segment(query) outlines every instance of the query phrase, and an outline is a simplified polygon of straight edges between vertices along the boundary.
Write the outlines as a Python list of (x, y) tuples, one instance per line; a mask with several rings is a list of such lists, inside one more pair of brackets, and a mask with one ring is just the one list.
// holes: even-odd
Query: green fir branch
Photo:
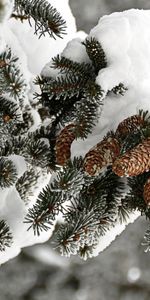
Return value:
[(3, 140), (5, 140), (11, 138), (11, 135), (15, 134), (16, 129), (19, 123), (20, 124), (21, 122), (21, 111), (19, 106), (18, 103), (15, 103), (11, 101), (11, 99), (4, 97), (0, 96), (0, 127), (1, 143), (3, 138)]
[(63, 101), (67, 99), (65, 98), (71, 98), (74, 96), (78, 96), (85, 83), (85, 80), (73, 75), (72, 76), (68, 75), (67, 75), (64, 77), (62, 76), (55, 79), (51, 80), (44, 85), (43, 88), (43, 92), (48, 94), (49, 99), (50, 99), (55, 96), (55, 99), (58, 100), (63, 97)]
[(86, 97), (93, 102), (95, 102), (97, 104), (102, 105), (103, 103), (102, 101), (104, 97), (104, 92), (99, 85), (94, 82), (95, 81), (89, 80), (85, 86), (84, 90), (83, 88), (83, 93), (84, 97)]
[(98, 243), (91, 244), (93, 245), (87, 245), (85, 242), (84, 246), (80, 247), (78, 252), (79, 258), (80, 256), (83, 260), (87, 260), (88, 258), (92, 258), (93, 256), (93, 250), (96, 248), (97, 244)]
[(67, 58), (63, 56), (57, 55), (56, 57), (52, 58), (52, 63), (51, 67), (55, 68), (53, 69), (57, 69), (63, 74), (67, 74), (74, 75), (82, 77), (87, 78), (91, 77), (93, 79), (94, 75), (95, 77), (94, 70), (92, 64), (84, 63), (85, 62), (81, 63), (75, 62), (70, 59)]
[(95, 220), (95, 212), (93, 211), (86, 211), (86, 207), (82, 212), (76, 211), (74, 213), (74, 218), (71, 223), (66, 223), (61, 225), (56, 233), (56, 237), (55, 241), (56, 245), (55, 247), (59, 249), (62, 255), (69, 256), (72, 254), (75, 255), (78, 251), (80, 246), (84, 244), (84, 240), (88, 229), (88, 234), (91, 230), (93, 231), (95, 226), (97, 225), (97, 220)]
[[(74, 158), (73, 161), (69, 160), (65, 166), (61, 169), (57, 171), (57, 173), (55, 177), (51, 183), (51, 188), (53, 191), (60, 192), (61, 194), (62, 199), (64, 199), (63, 201), (67, 199), (68, 200), (75, 197), (81, 190), (83, 186), (84, 182), (84, 178), (83, 170), (80, 168), (79, 170), (79, 164), (81, 164), (81, 158)], [(76, 191), (75, 195), (74, 192), (74, 191)]]
[(76, 127), (76, 137), (85, 138), (91, 132), (93, 127), (96, 125), (103, 102), (104, 96), (104, 92), (99, 85), (98, 86), (95, 82), (96, 75), (92, 64), (81, 63), (75, 62), (62, 56), (58, 56), (53, 58), (52, 67), (58, 69), (62, 75), (55, 78), (49, 77), (42, 77), (36, 79), (36, 84), (40, 85), (41, 91), (41, 95), (36, 95), (36, 96), (45, 108), (49, 111), (49, 115), (55, 117), (55, 123), (56, 127), (61, 124), (63, 127), (66, 123), (71, 122), (75, 123)]
[(11, 234), (10, 229), (9, 227), (4, 220), (1, 220), (0, 223), (0, 250), (1, 252), (6, 251), (6, 249), (12, 245), (13, 241), (12, 232)]
[(112, 173), (109, 168), (106, 173), (94, 179), (89, 178), (85, 178), (83, 186), (81, 190), (77, 194), (78, 188), (74, 189), (72, 187), (72, 196), (70, 204), (66, 206), (63, 212), (64, 221), (65, 223), (60, 226), (55, 234), (54, 240), (56, 245), (60, 250), (62, 254), (69, 256), (72, 254), (77, 254), (79, 251), (79, 249), (84, 247), (84, 245), (89, 246), (97, 243), (100, 236), (110, 229), (112, 225), (117, 218), (116, 216), (118, 208), (119, 202), (119, 197), (124, 191), (124, 185), (116, 175)]
[(16, 183), (16, 188), (19, 193), (21, 198), (25, 203), (26, 204), (28, 204), (30, 200), (29, 199), (32, 195), (33, 197), (33, 189), (37, 184), (38, 178), (39, 180), (40, 173), (39, 171), (31, 166), (28, 166), (28, 170), (24, 172), (24, 174), (20, 177)]
[(61, 198), (61, 194), (59, 193), (54, 193), (51, 189), (49, 185), (47, 185), (39, 195), (35, 205), (31, 208), (29, 209), (24, 222), (29, 224), (30, 225), (28, 229), (28, 230), (32, 228), (34, 232), (35, 235), (40, 235), (41, 232), (49, 230), (54, 224), (57, 215), (59, 214), (60, 210)]
[(92, 38), (87, 38), (83, 44), (86, 48), (87, 53), (95, 69), (96, 74), (98, 74), (98, 73), (102, 68), (106, 68), (107, 66), (107, 62), (105, 53), (101, 45), (98, 40), (95, 40), (97, 39), (90, 37)]
[(6, 158), (1, 157), (0, 160), (0, 187), (3, 188), (7, 188), (11, 186), (16, 182), (17, 178), (17, 171), (12, 161)]
[(23, 120), (23, 124), (24, 128), (30, 129), (32, 125), (33, 126), (34, 124), (34, 119), (32, 114), (32, 110), (31, 106), (27, 105), (26, 105), (23, 110), (22, 113)]
[(39, 38), (47, 33), (53, 38), (55, 39), (57, 37), (62, 37), (63, 34), (65, 34), (66, 27), (66, 23), (59, 13), (48, 1), (44, 0), (15, 0), (15, 10), (18, 16), (19, 15), (23, 19), (26, 17), (29, 21), (31, 26), (31, 17), (35, 22), (35, 34), (39, 34)]
[(72, 162), (70, 161), (67, 166), (65, 166), (63, 171), (61, 170), (57, 172), (57, 176), (53, 180), (39, 195), (35, 205), (29, 210), (27, 215), (25, 219), (25, 223), (30, 223), (29, 229), (33, 228), (35, 234), (39, 235), (41, 231), (49, 229), (52, 225), (57, 215), (64, 210), (63, 205), (66, 199), (66, 194), (69, 198), (73, 196), (72, 191), (77, 190), (79, 192), (82, 187), (82, 182), (80, 174), (77, 170), (79, 171), (79, 167), (81, 163), (81, 157), (80, 159), (76, 159)]
[(20, 122), (21, 116), (21, 112), (19, 107), (17, 103), (12, 102), (11, 100), (4, 97), (0, 96), (0, 123), (3, 119), (3, 123), (7, 123), (12, 121), (13, 119), (16, 123)]
[(45, 141), (41, 139), (37, 140), (34, 139), (34, 135), (30, 140), (28, 137), (26, 145), (25, 143), (24, 146), (24, 147), (21, 152), (23, 156), (24, 156), (28, 163), (32, 164), (30, 165), (38, 166), (43, 168), (47, 166), (48, 164), (48, 160), (50, 153), (50, 149), (46, 142)]
[(118, 221), (121, 223), (119, 224), (127, 223), (130, 218), (130, 214), (132, 211), (132, 209), (128, 207), (127, 202), (127, 197), (124, 201), (124, 199), (121, 199), (120, 204), (118, 207)]
[(144, 200), (143, 195), (144, 190), (144, 186), (147, 180), (150, 176), (150, 172), (146, 172), (137, 176), (130, 177), (127, 179), (127, 183), (129, 188), (129, 191), (123, 200), (123, 204), (129, 212), (137, 210), (141, 212), (141, 214), (145, 214), (148, 217), (150, 217), (150, 213)]
[(75, 128), (74, 133), (76, 138), (83, 138), (81, 139), (87, 138), (88, 134), (92, 132), (93, 127), (97, 124), (99, 115), (98, 109), (98, 105), (97, 105), (91, 101), (91, 102), (86, 98), (85, 97), (76, 103), (76, 108), (74, 112), (74, 116), (73, 121), (75, 125)]
[(43, 139), (37, 139), (35, 134), (35, 137), (34, 135), (34, 131), (33, 133), (29, 133), (26, 135), (11, 136), (9, 141), (4, 141), (4, 143), (0, 145), (0, 156), (8, 156), (12, 154), (20, 155), (24, 157), (28, 163), (32, 165), (33, 166), (44, 168), (48, 167), (49, 164), (51, 160), (51, 156), (52, 156), (50, 147), (48, 143)]
[(27, 85), (25, 81), (22, 73), (18, 65), (17, 66), (18, 60), (18, 58), (12, 54), (11, 50), (12, 49), (8, 48), (1, 54), (0, 55), (0, 94), (2, 95), (6, 93), (7, 95), (7, 92), (10, 97), (14, 97), (17, 101), (18, 98), (20, 101), (20, 105), (22, 104)]
[(24, 147), (27, 143), (27, 138), (23, 136), (17, 135), (19, 136), (11, 136), (8, 142), (8, 140), (7, 140), (3, 143), (0, 145), (0, 156), (8, 156), (14, 154), (18, 155), (22, 155), (22, 150), (23, 152)]
[[(103, 102), (103, 92), (99, 86), (92, 81), (81, 81), (76, 77), (74, 82), (73, 77), (69, 78), (62, 78), (57, 78), (54, 82), (54, 87), (51, 79), (49, 84), (45, 80), (45, 87), (42, 86), (41, 102), (44, 106), (48, 108), (50, 116), (55, 116), (55, 123), (57, 127), (60, 123), (63, 127), (67, 122), (72, 122), (76, 124), (76, 137), (85, 138), (92, 130), (95, 125), (96, 125)], [(69, 85), (64, 85), (68, 83), (69, 82)], [(71, 79), (71, 86), (70, 84)]]
[(125, 87), (123, 83), (120, 83), (120, 84), (114, 87), (111, 91), (112, 92), (116, 95), (119, 95), (124, 96), (126, 92), (128, 89), (129, 88)]
[(145, 248), (145, 252), (146, 252), (150, 251), (150, 226), (146, 231), (144, 237), (144, 241), (142, 242), (142, 246), (146, 247)]

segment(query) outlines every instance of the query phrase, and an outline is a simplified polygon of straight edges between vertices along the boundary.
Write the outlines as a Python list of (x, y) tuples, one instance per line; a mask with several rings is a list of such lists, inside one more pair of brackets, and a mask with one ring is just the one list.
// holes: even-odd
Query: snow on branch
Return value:
[[(2, 2), (4, 29), (5, 34), (0, 36), (4, 42), (5, 49), (0, 53), (0, 143), (0, 194), (1, 198), (0, 215), (0, 263), (4, 262), (18, 254), (21, 248), (32, 244), (45, 242), (53, 235), (55, 245), (63, 255), (78, 255), (84, 259), (97, 255), (107, 247), (125, 228), (127, 224), (131, 223), (142, 214), (150, 220), (150, 169), (149, 160), (150, 138), (150, 106), (149, 102), (150, 94), (150, 43), (150, 11), (138, 10), (131, 10), (102, 17), (97, 26), (92, 29), (89, 35), (85, 38), (74, 37), (74, 28), (71, 33), (73, 39), (66, 45), (66, 40), (63, 45), (54, 48), (55, 56), (44, 68), (41, 74), (34, 70), (41, 70), (42, 63), (51, 58), (52, 49), (47, 47), (46, 31), (52, 37), (63, 35), (66, 24), (60, 15), (48, 1), (33, 1), (15, 0), (15, 6), (17, 14), (22, 16), (22, 23), (18, 26), (17, 15), (9, 20), (7, 25), (7, 20), (10, 16), (13, 3), (7, 0)], [(25, 17), (35, 21), (35, 31), (41, 35), (41, 44), (34, 43), (33, 31), (28, 22), (24, 23)], [(31, 62), (34, 72), (38, 77), (34, 78), (28, 69)], [(149, 251), (149, 229), (144, 237)], [(23, 36), (27, 37), (23, 45)], [(6, 6), (9, 13), (5, 14)]]

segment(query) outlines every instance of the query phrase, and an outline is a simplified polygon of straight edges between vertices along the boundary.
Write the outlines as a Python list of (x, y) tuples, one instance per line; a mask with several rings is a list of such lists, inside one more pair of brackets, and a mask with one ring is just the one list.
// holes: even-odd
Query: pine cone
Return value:
[(145, 172), (146, 170), (147, 172), (150, 168), (150, 138), (147, 139), (142, 142), (144, 143), (139, 144), (135, 147), (132, 149), (128, 151), (123, 155), (115, 160), (112, 167), (113, 172), (119, 176), (136, 176)]
[(149, 177), (144, 186), (144, 190), (143, 195), (145, 202), (149, 207), (150, 205), (150, 179)]
[(105, 138), (95, 146), (86, 154), (84, 159), (84, 163), (83, 168), (84, 166), (84, 171), (88, 173), (89, 175), (93, 176), (97, 176), (101, 172), (102, 168), (112, 164), (116, 157), (119, 155), (120, 147), (118, 140), (116, 138), (112, 137), (108, 136), (110, 137)]
[(144, 124), (145, 121), (142, 115), (134, 115), (125, 119), (120, 123), (119, 124), (116, 131), (116, 136), (121, 138), (125, 138), (129, 133), (133, 131), (138, 127)]
[(75, 125), (73, 124), (69, 124), (62, 130), (56, 140), (55, 150), (56, 152), (56, 163), (63, 166), (68, 160), (70, 158), (71, 154), (71, 145), (73, 141), (75, 138), (75, 134), (73, 132)]

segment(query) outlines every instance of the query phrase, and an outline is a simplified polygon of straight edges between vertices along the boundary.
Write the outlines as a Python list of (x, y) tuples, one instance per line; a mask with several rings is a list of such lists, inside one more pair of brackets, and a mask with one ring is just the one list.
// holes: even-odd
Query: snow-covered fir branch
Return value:
[[(76, 31), (74, 18), (71, 13), (67, 0), (62, 3), (53, 0), (41, 1), (19, 1), (3, 0), (0, 4), (0, 38), (1, 42), (0, 53), (0, 192), (1, 199), (0, 212), (0, 264), (19, 254), (21, 249), (32, 244), (45, 242), (51, 237), (55, 245), (63, 255), (78, 255), (84, 259), (97, 255), (103, 250), (125, 229), (126, 225), (132, 222), (142, 214), (148, 219), (150, 218), (150, 166), (149, 162), (150, 134), (149, 98), (150, 94), (149, 82), (150, 78), (149, 64), (150, 50), (149, 39), (150, 11), (138, 10), (134, 9), (102, 17), (97, 25), (90, 31), (89, 35)], [(145, 235), (145, 245), (149, 251), (149, 229)]]

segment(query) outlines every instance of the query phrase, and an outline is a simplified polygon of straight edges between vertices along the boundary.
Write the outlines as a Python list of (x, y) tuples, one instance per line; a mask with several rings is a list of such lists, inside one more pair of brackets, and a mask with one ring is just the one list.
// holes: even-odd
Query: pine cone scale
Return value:
[(116, 130), (116, 136), (118, 136), (122, 138), (126, 137), (130, 132), (143, 125), (145, 121), (143, 117), (143, 116), (138, 115), (134, 115), (132, 116), (127, 118), (120, 123), (119, 124)]
[(62, 130), (56, 140), (55, 153), (56, 151), (56, 163), (63, 166), (68, 160), (71, 156), (71, 145), (75, 138), (75, 135), (73, 131), (75, 129), (75, 125), (73, 124), (69, 124)]
[(84, 162), (84, 171), (90, 175), (93, 176), (97, 176), (102, 171), (103, 167), (105, 167), (112, 164), (115, 159), (118, 155), (120, 150), (120, 146), (118, 141), (114, 137), (110, 137), (110, 136), (100, 142), (95, 146), (85, 155)]
[(150, 138), (144, 140), (142, 144), (137, 145), (137, 146), (126, 153), (121, 157), (117, 158), (113, 165), (113, 171), (119, 176), (136, 176), (143, 173), (148, 170), (150, 169)]

